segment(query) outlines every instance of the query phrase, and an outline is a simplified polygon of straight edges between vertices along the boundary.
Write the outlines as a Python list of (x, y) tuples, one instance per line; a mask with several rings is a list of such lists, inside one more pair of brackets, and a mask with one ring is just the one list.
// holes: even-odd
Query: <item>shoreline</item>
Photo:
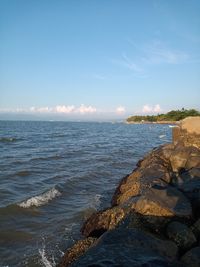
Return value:
[(128, 175), (123, 178), (117, 187), (114, 194), (109, 208), (96, 212), (90, 216), (82, 226), (81, 231), (83, 238), (66, 251), (58, 267), (77, 267), (94, 266), (98, 267), (115, 266), (117, 265), (126, 267), (133, 266), (169, 266), (173, 267), (178, 266), (182, 267), (191, 266), (195, 267), (199, 266), (200, 260), (200, 216), (199, 212), (200, 206), (200, 118), (194, 118), (181, 121), (180, 126), (173, 128), (173, 143), (164, 145), (152, 150), (139, 161), (136, 168)]
[(171, 125), (171, 124), (175, 125), (179, 125), (180, 121), (165, 121), (151, 122), (146, 121), (142, 122), (129, 122), (127, 121), (124, 123), (129, 124), (167, 124)]

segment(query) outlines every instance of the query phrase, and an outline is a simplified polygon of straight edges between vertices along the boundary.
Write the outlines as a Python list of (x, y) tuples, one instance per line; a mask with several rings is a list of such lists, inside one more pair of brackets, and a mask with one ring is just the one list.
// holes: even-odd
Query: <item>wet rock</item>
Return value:
[(79, 257), (83, 255), (95, 242), (97, 239), (92, 237), (88, 237), (88, 238), (81, 240), (77, 241), (71, 248), (67, 250), (63, 257), (61, 261), (57, 266), (58, 267), (66, 267), (71, 266), (69, 265)]
[(186, 266), (193, 267), (199, 267), (200, 265), (200, 246), (193, 248), (186, 253), (186, 254), (182, 256), (181, 260)]
[(191, 205), (187, 198), (179, 191), (171, 186), (164, 187), (156, 185), (155, 186), (145, 191), (141, 197), (135, 202), (137, 203), (133, 203), (132, 208), (137, 212), (144, 215), (158, 216), (169, 217), (175, 216), (177, 217), (190, 218), (192, 215), (192, 210)]
[(177, 247), (174, 242), (159, 239), (149, 234), (139, 230), (133, 229), (127, 229), (119, 230), (121, 229), (116, 229), (111, 231), (106, 232), (98, 241), (96, 246), (94, 246), (90, 249), (71, 266), (76, 267), (96, 266), (100, 267), (107, 266), (111, 266), (115, 267), (120, 266), (126, 267), (135, 266), (158, 266), (178, 266), (176, 260), (177, 251)]
[(186, 226), (185, 224), (178, 222), (174, 221), (169, 224), (167, 228), (167, 234), (169, 238), (170, 239), (175, 242), (180, 249), (185, 251), (186, 250), (191, 248), (196, 242), (197, 241), (195, 236), (191, 230), (191, 229)]
[(114, 207), (112, 208), (92, 214), (89, 218), (84, 224), (81, 230), (81, 232), (84, 236), (88, 237), (89, 236), (99, 237), (100, 236), (106, 231), (114, 228), (124, 217), (126, 213), (125, 210), (120, 207)]

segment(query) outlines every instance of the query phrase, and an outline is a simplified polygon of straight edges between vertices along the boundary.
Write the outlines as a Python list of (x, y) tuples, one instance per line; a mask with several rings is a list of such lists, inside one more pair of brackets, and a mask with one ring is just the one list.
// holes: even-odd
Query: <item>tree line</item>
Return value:
[(180, 110), (173, 110), (165, 114), (150, 115), (142, 116), (144, 115), (139, 116), (141, 115), (129, 116), (131, 117), (127, 118), (127, 122), (152, 122), (171, 121), (179, 121), (189, 116), (200, 116), (200, 112), (194, 109), (190, 109), (188, 110), (183, 108)]

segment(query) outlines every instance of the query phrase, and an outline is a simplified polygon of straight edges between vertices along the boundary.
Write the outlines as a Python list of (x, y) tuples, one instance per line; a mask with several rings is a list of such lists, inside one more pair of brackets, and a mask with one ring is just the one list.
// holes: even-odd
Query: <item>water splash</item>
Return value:
[(41, 261), (40, 259), (42, 266), (47, 267), (54, 267), (56, 266), (56, 262), (55, 261), (54, 256), (51, 256), (51, 259), (48, 259), (46, 252), (45, 240), (43, 238), (43, 246), (40, 250), (39, 248), (39, 254), (41, 258)]

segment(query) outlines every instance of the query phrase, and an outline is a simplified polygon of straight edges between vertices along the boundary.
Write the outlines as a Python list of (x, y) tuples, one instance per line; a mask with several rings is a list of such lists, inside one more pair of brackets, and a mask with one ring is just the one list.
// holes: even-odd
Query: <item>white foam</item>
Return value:
[(55, 188), (53, 188), (48, 191), (43, 193), (43, 194), (36, 196), (30, 198), (18, 204), (18, 206), (22, 207), (23, 208), (29, 208), (33, 206), (34, 206), (38, 207), (46, 204), (53, 199), (61, 195), (61, 193)]
[(98, 194), (94, 195), (93, 195), (90, 200), (90, 205), (88, 205), (92, 208), (97, 209), (100, 207), (102, 195)]
[(39, 253), (41, 257), (41, 262), (44, 267), (55, 267), (56, 265), (53, 255), (51, 261), (47, 258), (47, 257), (45, 249), (45, 244), (42, 249), (39, 249)]
[(167, 136), (165, 135), (160, 135), (159, 138), (161, 138), (161, 139)]

